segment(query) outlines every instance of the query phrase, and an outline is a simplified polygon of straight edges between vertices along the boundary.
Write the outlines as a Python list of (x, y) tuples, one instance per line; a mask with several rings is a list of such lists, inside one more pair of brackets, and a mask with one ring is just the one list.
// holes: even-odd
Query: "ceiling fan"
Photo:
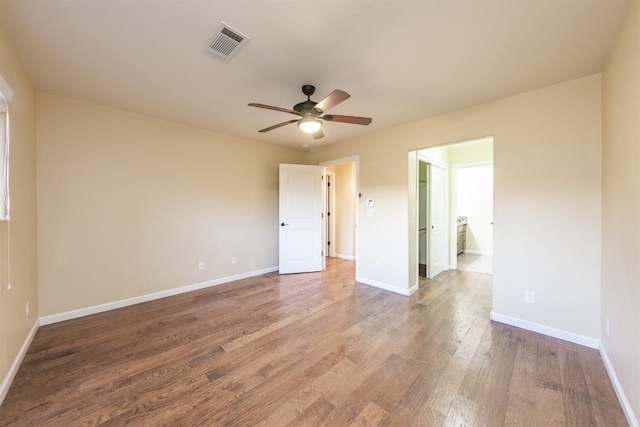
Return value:
[(290, 120), (259, 130), (261, 133), (270, 131), (289, 124), (296, 123), (302, 131), (312, 134), (314, 139), (318, 139), (324, 137), (322, 129), (322, 121), (328, 121), (364, 125), (368, 125), (372, 122), (372, 118), (341, 115), (330, 115), (324, 114), (326, 111), (349, 98), (349, 94), (341, 90), (335, 90), (319, 102), (312, 101), (309, 97), (315, 93), (315, 86), (306, 84), (302, 86), (302, 93), (307, 96), (307, 100), (297, 104), (291, 109), (283, 108), (257, 103), (250, 103), (249, 106), (284, 112), (299, 116), (300, 118)]

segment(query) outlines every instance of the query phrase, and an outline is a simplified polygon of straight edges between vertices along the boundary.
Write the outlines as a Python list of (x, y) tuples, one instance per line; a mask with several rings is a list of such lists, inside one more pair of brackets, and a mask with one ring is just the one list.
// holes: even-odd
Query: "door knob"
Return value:
[(283, 226), (287, 226), (290, 225), (283, 222), (279, 225)]

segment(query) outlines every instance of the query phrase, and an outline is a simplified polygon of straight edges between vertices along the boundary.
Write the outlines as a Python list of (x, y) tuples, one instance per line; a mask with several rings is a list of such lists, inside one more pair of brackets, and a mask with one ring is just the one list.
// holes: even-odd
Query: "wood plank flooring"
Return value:
[(0, 425), (41, 426), (111, 425), (162, 426), (503, 426), (623, 426), (627, 424), (597, 351), (490, 321), (491, 275), (450, 271), (422, 283), (420, 290), (409, 298), (354, 282), (354, 262), (330, 259), (326, 272), (280, 276), (274, 273), (40, 328), (0, 410)]

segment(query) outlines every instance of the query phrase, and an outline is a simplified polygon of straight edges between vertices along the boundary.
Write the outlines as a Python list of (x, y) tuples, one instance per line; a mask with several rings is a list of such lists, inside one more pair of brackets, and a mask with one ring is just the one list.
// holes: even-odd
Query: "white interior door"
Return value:
[(444, 270), (445, 248), (445, 188), (446, 182), (444, 169), (429, 163), (429, 176), (428, 180), (429, 184), (429, 242), (428, 254), (429, 262), (427, 270), (429, 278), (433, 278)]
[(279, 274), (321, 271), (323, 265), (322, 248), (323, 244), (322, 235), (323, 226), (322, 211), (322, 180), (323, 168), (319, 166), (281, 164), (279, 174)]

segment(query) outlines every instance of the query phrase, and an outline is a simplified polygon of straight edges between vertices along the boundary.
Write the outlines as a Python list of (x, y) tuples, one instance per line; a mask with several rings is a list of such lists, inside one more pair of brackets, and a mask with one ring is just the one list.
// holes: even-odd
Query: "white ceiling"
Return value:
[[(329, 144), (404, 123), (599, 72), (624, 19), (629, 0), (475, 0), (471, 1), (379, 0), (0, 0), (0, 20), (32, 81), (39, 90), (271, 144), (296, 148)], [(247, 103), (256, 102), (288, 108), (306, 99), (299, 88), (306, 83), (316, 85), (315, 102), (339, 88), (353, 96), (329, 112), (374, 118), (368, 127), (339, 123), (324, 123), (325, 138), (315, 141), (292, 124), (260, 135), (257, 130), (293, 118), (285, 113), (248, 107)], [(226, 64), (201, 53), (221, 20), (250, 37), (250, 41)]]

